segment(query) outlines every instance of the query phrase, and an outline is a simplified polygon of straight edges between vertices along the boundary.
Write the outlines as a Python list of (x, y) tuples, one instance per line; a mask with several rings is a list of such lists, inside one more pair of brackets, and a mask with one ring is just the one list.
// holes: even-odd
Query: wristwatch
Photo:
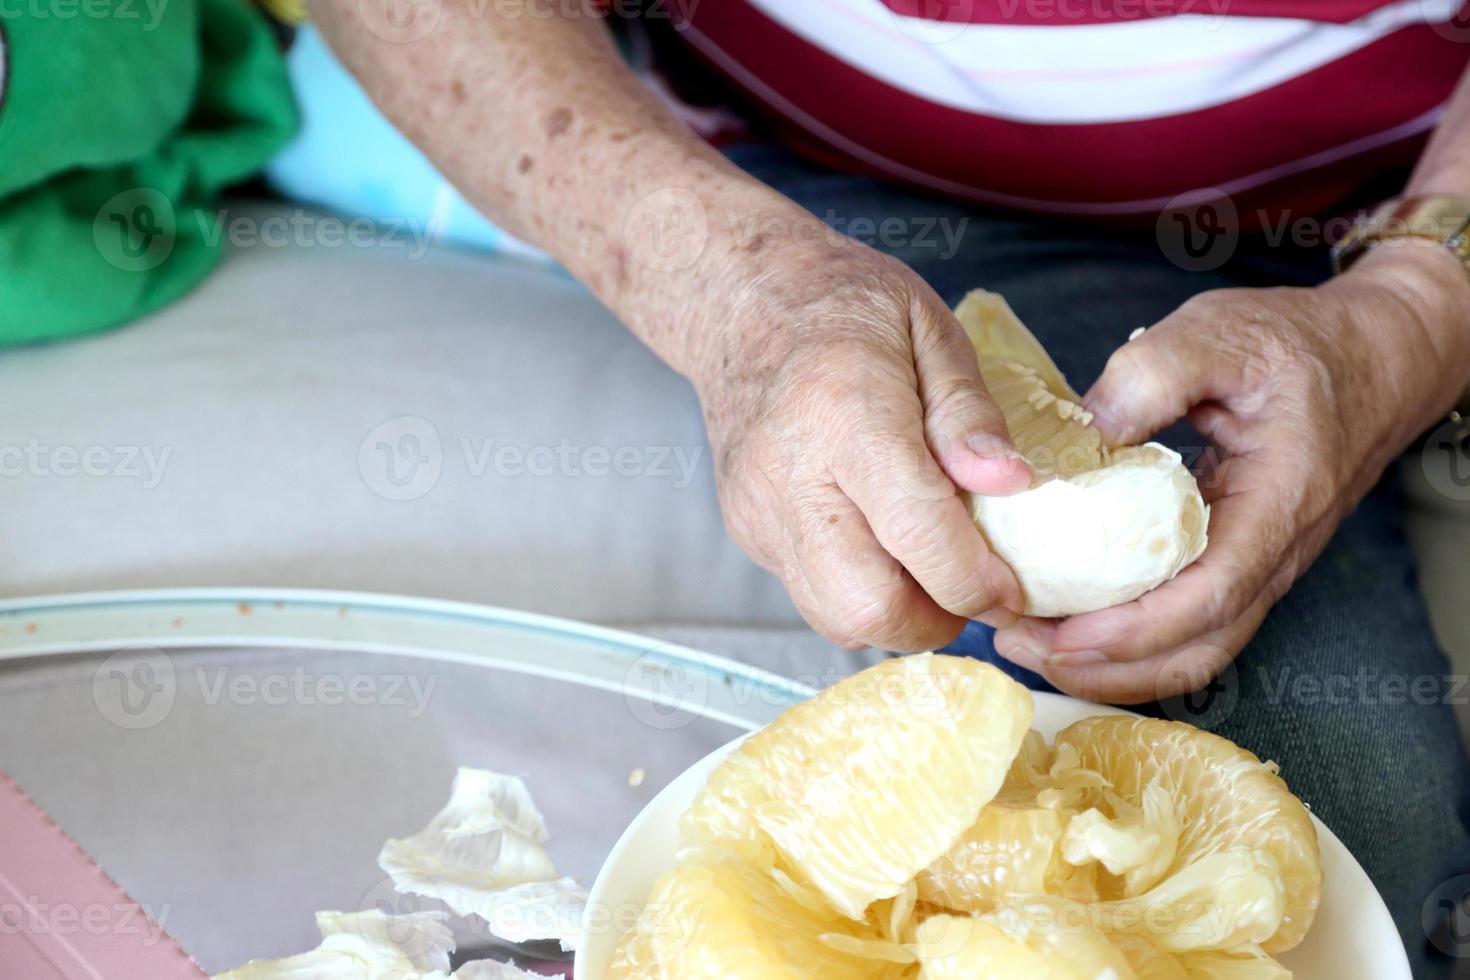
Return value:
[(1416, 238), (1438, 242), (1450, 251), (1470, 270), (1470, 198), (1443, 196), (1423, 196), (1390, 200), (1356, 221), (1348, 232), (1331, 250), (1334, 272), (1341, 273), (1370, 249), (1395, 239)]

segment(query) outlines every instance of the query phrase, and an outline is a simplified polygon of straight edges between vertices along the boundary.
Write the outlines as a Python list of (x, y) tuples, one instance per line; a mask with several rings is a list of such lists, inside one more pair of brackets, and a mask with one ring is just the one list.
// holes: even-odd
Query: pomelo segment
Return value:
[(1137, 934), (1126, 933), (1110, 935), (1110, 941), (1122, 953), (1139, 980), (1192, 980), (1188, 971), (1177, 957), (1158, 948), (1147, 937)]
[[(1179, 722), (1123, 717), (1094, 717), (1075, 723), (1057, 736), (1055, 752), (1074, 755), (1077, 768), (1102, 775), (1109, 788), (1089, 792), (1089, 802), (1108, 816), (1144, 811), (1149, 787), (1161, 787), (1181, 823), (1171, 862), (1149, 892), (1155, 904), (1173, 901), (1192, 907), (1211, 900), (1214, 907), (1182, 919), (1199, 924), (1209, 917), (1222, 936), (1248, 937), (1270, 953), (1295, 947), (1309, 929), (1321, 897), (1322, 875), (1316, 831), (1308, 812), (1272, 767), (1226, 739)], [(1114, 892), (1103, 897), (1140, 900), (1140, 892), (1114, 880)], [(1280, 908), (1273, 910), (1272, 880), (1280, 886)]]
[[(708, 863), (685, 865), (660, 877), (634, 929), (623, 937), (606, 980), (804, 980), (809, 977), (836, 980), (899, 980), (914, 973), (910, 964), (880, 958), (885, 951), (911, 961), (913, 957), (866, 923), (854, 923), (822, 904), (818, 896), (802, 894), (799, 886), (741, 862), (715, 859)], [(875, 955), (857, 955), (840, 949), (845, 940)]]
[(1051, 886), (1060, 869), (1058, 850), (1065, 824), (1062, 815), (1055, 810), (1035, 805), (1020, 806), (996, 801), (984, 807), (977, 821), (948, 852), (918, 876), (919, 897), (926, 902), (951, 910), (975, 913), (989, 912), (1009, 897), (1040, 895), (1054, 890)]
[(1264, 952), (1249, 949), (1236, 952), (1203, 952), (1174, 954), (1161, 950), (1144, 934), (1108, 934), (1109, 940), (1125, 957), (1139, 980), (1291, 980), (1292, 973)]
[(1265, 953), (1241, 953), (1210, 952), (1184, 955), (1181, 959), (1188, 969), (1191, 980), (1292, 980), (1292, 972)]
[(847, 679), (789, 711), (748, 740), (717, 769), (681, 823), (686, 844), (725, 848), (761, 868), (785, 864), (796, 876), (814, 886), (839, 913), (858, 921), (873, 902), (899, 895), (918, 873), (944, 854), (974, 822), (1001, 786), (1032, 719), (1031, 694), (996, 668), (973, 659), (927, 654), (893, 659)]
[(915, 948), (922, 966), (919, 980), (978, 980), (982, 978), (1013, 978), (1029, 980), (1135, 980), (1135, 975), (1126, 958), (1105, 936), (1089, 926), (1086, 908), (1052, 900), (1013, 905), (995, 913), (976, 917), (941, 915), (926, 919), (917, 927)]

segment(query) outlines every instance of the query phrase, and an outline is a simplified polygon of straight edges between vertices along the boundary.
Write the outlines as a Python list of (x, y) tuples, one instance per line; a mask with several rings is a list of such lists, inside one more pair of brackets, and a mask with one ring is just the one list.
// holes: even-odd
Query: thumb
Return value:
[(945, 474), (958, 486), (973, 493), (996, 496), (1009, 495), (1029, 487), (1033, 470), (1011, 441), (1003, 413), (990, 397), (980, 374), (976, 353), (961, 325), (935, 298), (938, 310), (923, 302), (915, 312), (915, 368), (923, 410), (926, 440)]
[(1084, 407), (1094, 414), (1094, 423), (1107, 443), (1114, 446), (1139, 444), (1185, 415), (1193, 405), (1210, 397), (1201, 352), (1198, 348), (1198, 329), (1191, 329), (1174, 315), (1125, 343), (1111, 355), (1100, 377), (1084, 397)]

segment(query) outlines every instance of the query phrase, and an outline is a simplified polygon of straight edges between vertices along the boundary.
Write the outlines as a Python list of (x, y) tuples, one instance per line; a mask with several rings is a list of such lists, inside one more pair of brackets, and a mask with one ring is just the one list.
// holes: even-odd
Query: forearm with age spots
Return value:
[(677, 120), (622, 62), (600, 17), (589, 11), (552, 17), (511, 16), (493, 3), (443, 0), (437, 21), (420, 37), (390, 37), (357, 0), (316, 0), (312, 11), (329, 42), (387, 116), (496, 224), (548, 251), (589, 287), (675, 369), (688, 374), (706, 356), (713, 320), (698, 314), (713, 284), (726, 280), (742, 214), (796, 211), (795, 206), (739, 171)]

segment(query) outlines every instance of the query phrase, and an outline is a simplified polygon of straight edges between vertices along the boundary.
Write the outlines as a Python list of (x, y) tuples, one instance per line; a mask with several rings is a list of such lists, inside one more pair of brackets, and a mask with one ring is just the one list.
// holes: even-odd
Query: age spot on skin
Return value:
[(466, 95), (466, 90), (464, 85), (460, 80), (456, 79), (452, 83), (450, 91), (453, 101), (457, 103), (461, 103), (465, 101)]
[(534, 161), (532, 157), (526, 154), (522, 154), (519, 158), (517, 164), (517, 171), (521, 174), (525, 174), (532, 168)]
[(565, 133), (569, 128), (573, 119), (573, 113), (567, 107), (560, 107), (550, 112), (545, 121), (545, 129), (549, 138), (555, 138)]

